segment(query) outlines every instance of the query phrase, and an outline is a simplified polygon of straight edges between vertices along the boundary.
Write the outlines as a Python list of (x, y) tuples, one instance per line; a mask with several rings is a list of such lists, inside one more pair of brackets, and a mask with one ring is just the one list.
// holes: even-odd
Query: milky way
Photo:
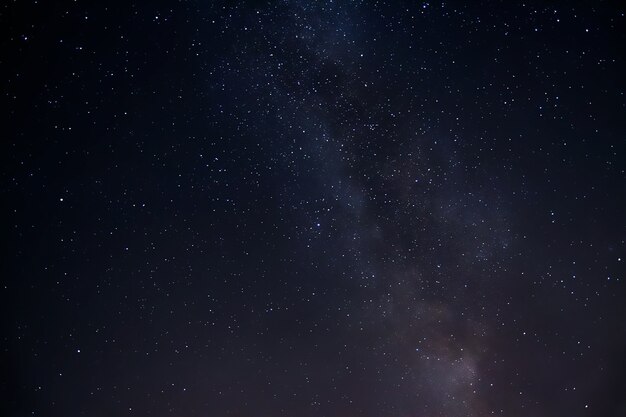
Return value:
[(2, 321), (0, 414), (8, 416), (316, 416), (341, 417), (626, 416), (626, 315), (624, 283), (626, 188), (625, 9), (613, 2), (450, 2), (286, 1), (269, 2), (119, 2), (115, 4), (17, 2), (2, 7), (3, 123), (1, 194), (3, 204)]

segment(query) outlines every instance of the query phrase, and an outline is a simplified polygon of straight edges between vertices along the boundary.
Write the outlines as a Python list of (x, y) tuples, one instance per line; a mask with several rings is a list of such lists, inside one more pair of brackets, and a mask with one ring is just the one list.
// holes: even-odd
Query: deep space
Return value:
[(0, 152), (1, 250), (0, 275), (0, 416), (347, 417), (626, 417), (626, 3), (609, 1), (250, 1), (11, 1), (0, 6), (3, 131)]

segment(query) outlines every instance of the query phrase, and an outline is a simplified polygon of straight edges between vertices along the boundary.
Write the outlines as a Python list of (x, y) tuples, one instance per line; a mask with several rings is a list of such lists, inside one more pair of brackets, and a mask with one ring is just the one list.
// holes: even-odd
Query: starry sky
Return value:
[(3, 138), (1, 145), (0, 416), (461, 417), (626, 416), (626, 220), (626, 8), (617, 1), (506, 1), (131, 1), (109, 2), (15, 0), (0, 6)]

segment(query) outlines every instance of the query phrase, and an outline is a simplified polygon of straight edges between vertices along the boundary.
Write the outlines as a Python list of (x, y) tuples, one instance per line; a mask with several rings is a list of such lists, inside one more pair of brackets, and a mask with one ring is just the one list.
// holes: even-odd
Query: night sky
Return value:
[(130, 1), (108, 2), (12, 0), (0, 7), (3, 138), (0, 147), (1, 254), (0, 271), (0, 416), (347, 417), (481, 417), (626, 416), (626, 6), (615, 1), (572, 2), (256, 1)]

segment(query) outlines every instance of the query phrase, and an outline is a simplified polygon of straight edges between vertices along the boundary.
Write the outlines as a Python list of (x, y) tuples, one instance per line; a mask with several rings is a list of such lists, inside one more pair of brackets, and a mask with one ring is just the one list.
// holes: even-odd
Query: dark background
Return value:
[(624, 285), (626, 190), (625, 7), (618, 2), (378, 2), (360, 1), (152, 2), (11, 1), (0, 8), (3, 127), (0, 194), (2, 211), (0, 414), (4, 416), (478, 416), (626, 416), (626, 314)]

